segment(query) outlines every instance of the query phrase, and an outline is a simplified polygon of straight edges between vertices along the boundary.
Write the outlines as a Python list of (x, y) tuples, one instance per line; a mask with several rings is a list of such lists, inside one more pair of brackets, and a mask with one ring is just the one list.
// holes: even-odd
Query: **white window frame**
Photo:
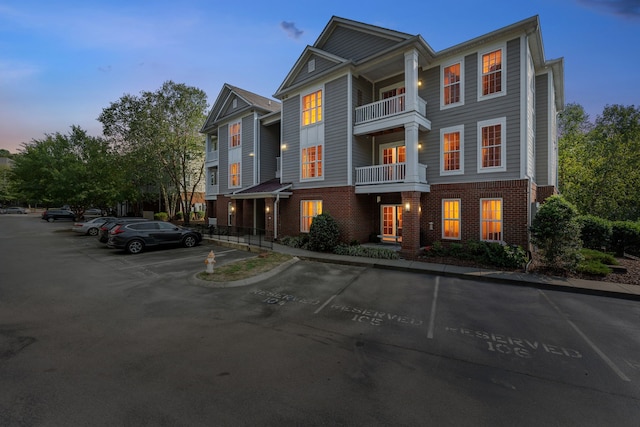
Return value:
[[(440, 70), (440, 77), (441, 81), (440, 88), (440, 109), (442, 110), (464, 105), (465, 91), (465, 70), (464, 58), (457, 58), (441, 65)], [(449, 104), (445, 104), (445, 69), (456, 64), (460, 64), (460, 79), (459, 83), (460, 87), (460, 101)]]
[[(461, 240), (462, 229), (462, 225), (461, 223), (462, 219), (461, 204), (461, 199), (457, 198), (449, 198), (445, 199), (442, 199), (441, 209), (442, 215), (442, 232), (441, 230), (442, 239), (447, 240)], [(458, 206), (458, 214), (459, 214), (458, 218), (449, 218), (445, 217), (445, 202), (457, 202)], [(458, 225), (458, 237), (445, 236), (445, 221), (457, 221)]]
[[(487, 100), (507, 95), (507, 73), (506, 54), (507, 56), (506, 42), (498, 45), (494, 45), (478, 52), (478, 65), (477, 69), (478, 73), (478, 101)], [(501, 50), (501, 90), (502, 91), (486, 95), (483, 94), (483, 56), (497, 50)]]
[[(506, 123), (506, 117), (499, 118), (481, 121), (477, 123), (477, 155), (478, 159), (477, 168), (478, 173), (506, 172), (507, 168), (506, 162), (507, 156)], [(500, 148), (501, 146), (500, 166), (487, 167), (483, 167), (482, 150), (482, 128), (499, 125), (501, 126), (501, 141)]]
[[(228, 183), (228, 188), (231, 189), (236, 188), (240, 188), (242, 184), (242, 163), (238, 161), (238, 162), (235, 161), (231, 162), (231, 160), (229, 164)], [(231, 173), (233, 164), (238, 164), (238, 185), (233, 185), (232, 182), (232, 175)]]
[[(323, 204), (322, 200), (300, 200), (300, 233), (308, 233), (310, 230), (311, 223), (314, 217), (322, 213)], [(314, 213), (310, 216), (304, 215), (306, 211), (304, 208), (306, 203), (312, 203)], [(311, 221), (307, 220), (311, 217)]]
[[(240, 148), (242, 145), (242, 124), (241, 120), (240, 120), (229, 123), (228, 128), (228, 146), (230, 150)], [(238, 145), (233, 146), (232, 143), (232, 139), (235, 134), (232, 134), (232, 128), (236, 125), (238, 125)]]
[[(453, 127), (442, 128), (440, 132), (440, 176), (455, 175), (459, 175), (464, 174), (464, 125), (451, 126)], [(460, 134), (460, 169), (456, 170), (445, 170), (445, 163), (444, 138), (445, 134), (457, 133), (456, 132)]]
[[(325, 163), (326, 153), (324, 139), (324, 113), (325, 91), (324, 86), (311, 88), (300, 95), (300, 127), (299, 170), (299, 178), (301, 182), (317, 181), (321, 181), (325, 179), (326, 169), (326, 161)], [(321, 174), (313, 177), (303, 177), (303, 150), (312, 147), (320, 147), (322, 155), (321, 166)], [(313, 123), (306, 125), (304, 123), (304, 97), (311, 94), (321, 92), (322, 99), (320, 109), (321, 119)]]
[[(494, 242), (500, 242), (504, 241), (504, 211), (505, 211), (503, 198), (481, 198), (479, 208), (480, 232), (479, 238), (481, 241)], [(500, 220), (485, 220), (483, 217), (483, 211), (482, 206), (484, 201), (500, 201)], [(486, 222), (500, 222), (500, 239), (492, 240), (494, 239), (483, 239), (483, 224)]]

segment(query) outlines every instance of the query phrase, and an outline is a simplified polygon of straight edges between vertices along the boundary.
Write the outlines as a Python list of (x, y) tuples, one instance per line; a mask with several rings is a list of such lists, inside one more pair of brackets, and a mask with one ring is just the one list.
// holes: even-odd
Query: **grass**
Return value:
[(612, 269), (607, 266), (610, 265), (617, 265), (619, 264), (613, 255), (590, 249), (582, 249), (581, 253), (584, 258), (577, 267), (578, 272), (585, 274), (597, 276), (606, 276), (612, 272)]
[(200, 279), (217, 282), (230, 282), (249, 278), (271, 270), (293, 258), (289, 255), (273, 252), (263, 252), (256, 257), (243, 260), (232, 263), (219, 267), (214, 267), (214, 273), (210, 274), (205, 272), (201, 272), (196, 276)]

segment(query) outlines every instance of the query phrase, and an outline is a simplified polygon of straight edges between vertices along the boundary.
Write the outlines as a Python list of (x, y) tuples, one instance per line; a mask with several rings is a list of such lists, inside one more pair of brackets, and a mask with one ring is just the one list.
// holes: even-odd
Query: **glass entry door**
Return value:
[(402, 205), (381, 205), (381, 215), (382, 241), (389, 242), (402, 242)]

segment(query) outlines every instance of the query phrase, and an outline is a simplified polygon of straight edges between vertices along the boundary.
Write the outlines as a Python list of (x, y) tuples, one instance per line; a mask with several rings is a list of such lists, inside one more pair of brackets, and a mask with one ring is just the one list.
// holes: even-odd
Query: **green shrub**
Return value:
[(178, 220), (182, 220), (183, 218), (183, 212), (179, 211), (180, 212), (176, 212), (175, 217)]
[(470, 240), (463, 243), (453, 243), (445, 246), (438, 242), (424, 248), (424, 254), (428, 257), (451, 257), (463, 260), (470, 260), (482, 265), (491, 266), (502, 268), (520, 268), (524, 266), (528, 260), (527, 254), (521, 247), (514, 245), (508, 245), (500, 243)]
[(196, 218), (199, 220), (203, 219), (205, 215), (205, 211), (197, 211), (196, 214)]
[(311, 224), (309, 234), (309, 248), (314, 251), (325, 252), (332, 252), (338, 244), (340, 235), (339, 227), (336, 221), (327, 213), (323, 213), (314, 217)]
[(531, 240), (540, 252), (543, 265), (554, 270), (575, 270), (581, 259), (580, 251), (582, 244), (580, 237), (580, 225), (577, 220), (577, 209), (560, 195), (553, 195), (547, 199), (540, 208), (532, 222), (531, 231)]
[(625, 252), (640, 256), (640, 223), (629, 221), (617, 221), (612, 224), (611, 248), (617, 256), (622, 256)]
[(585, 261), (593, 260), (608, 265), (617, 265), (619, 264), (614, 255), (596, 250), (588, 249), (582, 249), (581, 253)]
[(167, 221), (168, 221), (169, 218), (168, 213), (164, 212), (159, 212), (154, 214), (154, 220)]
[(297, 248), (301, 248), (306, 249), (308, 246), (309, 240), (309, 236), (306, 234), (302, 234), (298, 236), (285, 236), (280, 239), (280, 243), (286, 246)]
[(584, 247), (590, 249), (599, 250), (604, 247), (606, 248), (610, 246), (612, 234), (612, 225), (610, 221), (591, 215), (585, 215), (577, 217), (577, 219), (581, 229), (580, 236)]
[(398, 253), (393, 250), (385, 248), (370, 247), (366, 246), (338, 244), (335, 248), (333, 252), (339, 255), (344, 255), (364, 257), (379, 259), (398, 259), (399, 257)]

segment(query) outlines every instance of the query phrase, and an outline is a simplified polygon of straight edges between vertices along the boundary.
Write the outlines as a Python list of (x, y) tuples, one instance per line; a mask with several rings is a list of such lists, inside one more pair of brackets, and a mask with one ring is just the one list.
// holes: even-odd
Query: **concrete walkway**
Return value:
[(301, 259), (340, 264), (411, 271), (421, 273), (451, 276), (467, 279), (488, 281), (509, 284), (556, 290), (636, 300), (640, 300), (640, 286), (571, 278), (555, 277), (537, 274), (465, 267), (399, 259), (395, 260), (386, 260), (315, 252), (273, 243), (273, 251), (295, 256)]

